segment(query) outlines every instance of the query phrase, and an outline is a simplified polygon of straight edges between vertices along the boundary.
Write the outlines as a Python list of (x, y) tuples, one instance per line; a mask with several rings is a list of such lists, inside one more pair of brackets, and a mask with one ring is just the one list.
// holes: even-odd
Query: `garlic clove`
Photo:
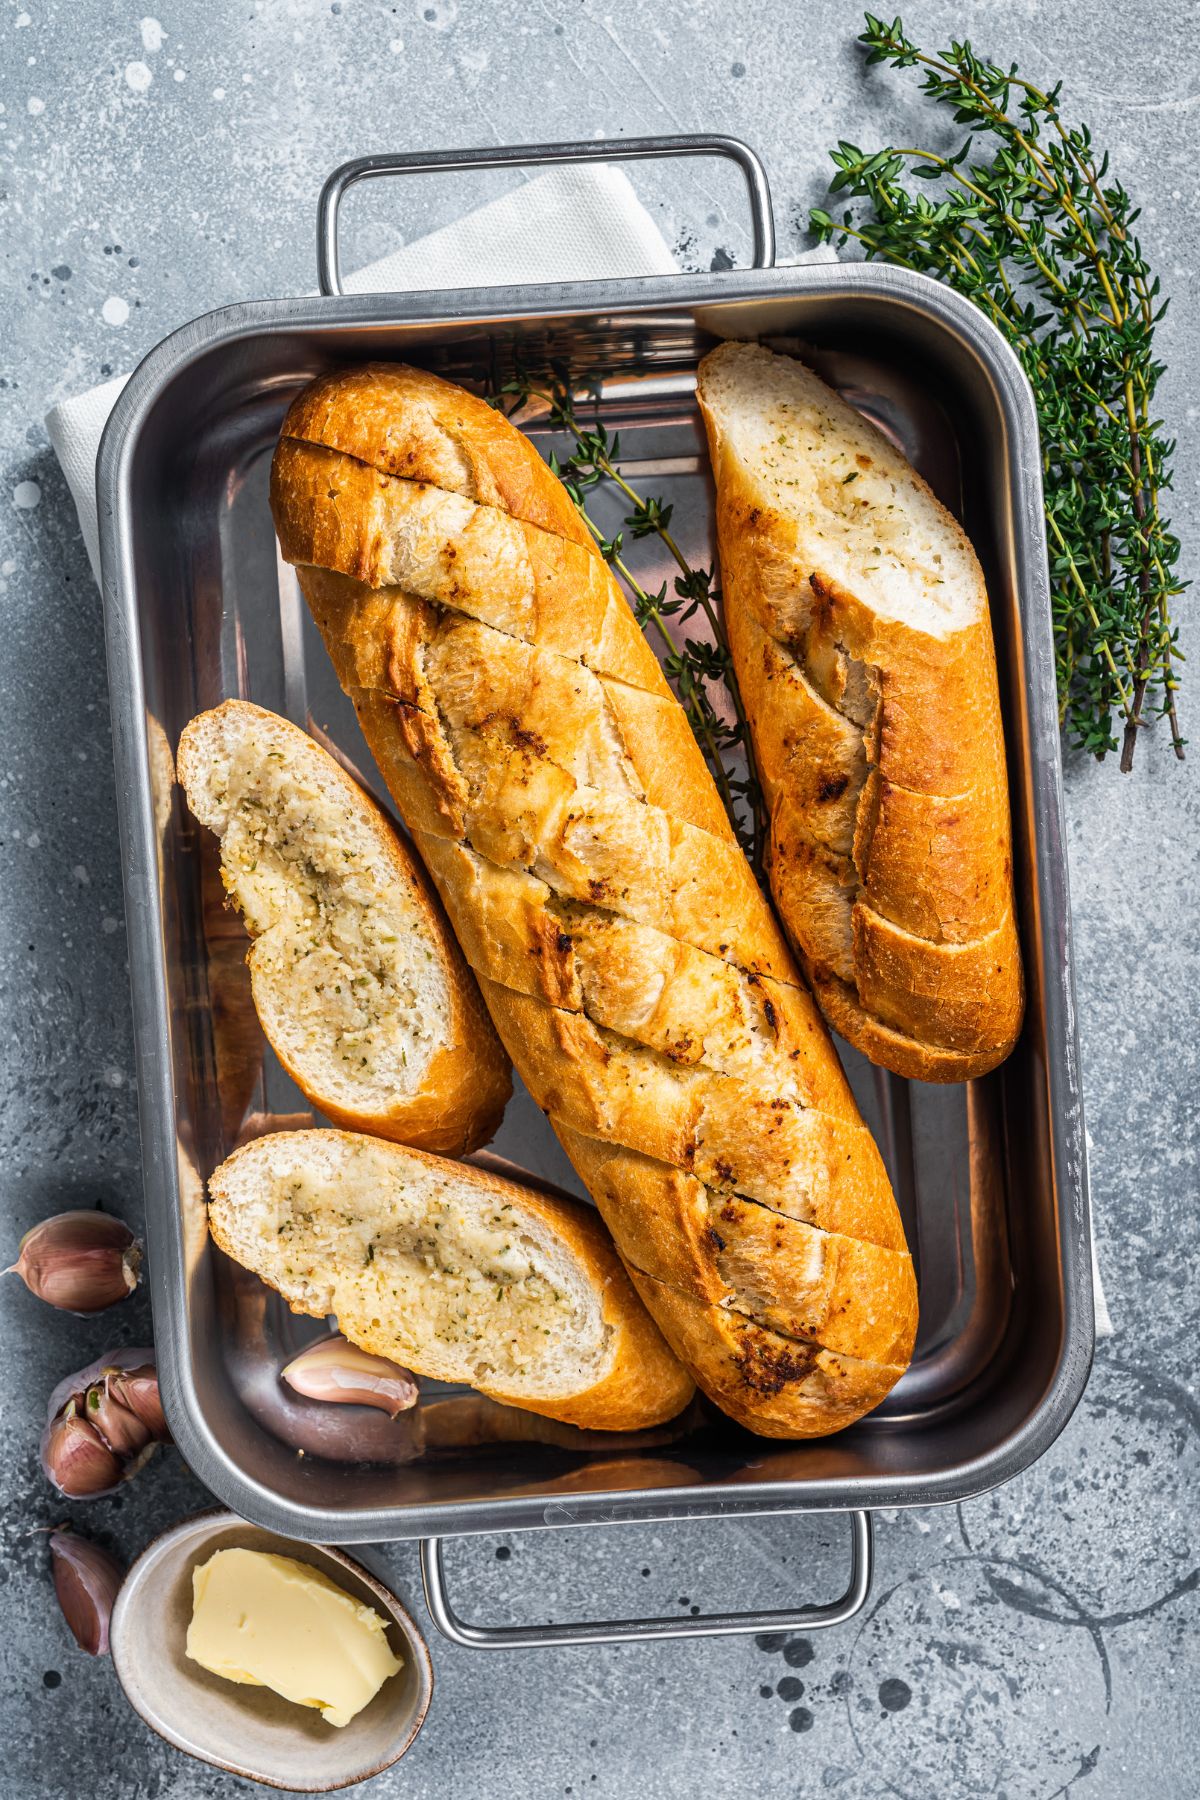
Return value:
[(119, 1218), (94, 1210), (76, 1210), (58, 1214), (33, 1227), (21, 1240), (17, 1259), (8, 1272), (16, 1272), (32, 1293), (55, 1307), (85, 1315), (99, 1311), (127, 1297), (139, 1284), (141, 1248), (126, 1224)]
[(64, 1618), (80, 1648), (92, 1656), (107, 1654), (109, 1649), (109, 1625), (112, 1609), (124, 1576), (123, 1568), (106, 1550), (68, 1529), (60, 1528), (51, 1534), (49, 1542), (55, 1590)]
[(111, 1376), (87, 1389), (83, 1411), (88, 1422), (114, 1454), (123, 1459), (137, 1456), (151, 1440), (152, 1435), (140, 1418), (113, 1395)]
[(41, 1449), (41, 1463), (46, 1476), (61, 1493), (73, 1498), (91, 1498), (110, 1492), (125, 1478), (122, 1462), (81, 1414), (79, 1399), (73, 1397), (45, 1429)]
[(155, 1441), (164, 1442), (170, 1441), (171, 1434), (163, 1412), (156, 1369), (152, 1363), (127, 1371), (110, 1371), (107, 1377), (109, 1391), (120, 1405), (133, 1413)]
[(332, 1403), (351, 1403), (376, 1407), (393, 1417), (415, 1406), (420, 1394), (413, 1374), (387, 1359), (362, 1350), (337, 1333), (310, 1345), (281, 1371), (281, 1378), (296, 1392), (310, 1399)]

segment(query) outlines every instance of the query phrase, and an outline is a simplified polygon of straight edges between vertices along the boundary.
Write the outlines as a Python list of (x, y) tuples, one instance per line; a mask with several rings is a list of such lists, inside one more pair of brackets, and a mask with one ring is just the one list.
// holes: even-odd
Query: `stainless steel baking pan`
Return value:
[[(152, 351), (123, 392), (104, 439), (98, 470), (104, 593), (131, 959), (152, 1295), (165, 1405), (184, 1457), (217, 1496), (260, 1525), (300, 1537), (348, 1542), (524, 1527), (754, 1512), (851, 1511), (854, 1564), (848, 1593), (833, 1607), (777, 1615), (827, 1623), (860, 1605), (870, 1577), (867, 1509), (955, 1500), (1002, 1482), (1033, 1461), (1061, 1430), (1085, 1384), (1093, 1341), (1089, 1235), (1059, 750), (1036, 421), (1030, 393), (1013, 355), (980, 313), (951, 291), (902, 269), (824, 265), (562, 286), (336, 298), (336, 198), (352, 178), (418, 161), (385, 158), (334, 178), (323, 211), (324, 298), (242, 304), (199, 318)], [(214, 930), (212, 853), (171, 785), (171, 751), (194, 712), (236, 694), (317, 725), (369, 774), (372, 765), (287, 571), (278, 567), (266, 496), (269, 458), (287, 402), (326, 366), (368, 357), (414, 359), (471, 385), (492, 385), (518, 362), (534, 373), (557, 357), (597, 384), (599, 414), (621, 437), (623, 461), (670, 501), (691, 553), (711, 555), (709, 484), (693, 396), (695, 363), (713, 338), (732, 334), (794, 345), (900, 442), (970, 531), (987, 573), (1001, 668), (1014, 817), (1016, 877), (1029, 988), (1028, 1016), (1018, 1049), (996, 1074), (965, 1087), (933, 1088), (881, 1076), (847, 1052), (851, 1079), (888, 1162), (919, 1265), (922, 1323), (913, 1368), (879, 1412), (836, 1438), (797, 1444), (759, 1441), (703, 1406), (677, 1431), (639, 1440), (563, 1431), (551, 1441), (447, 1445), (436, 1392), (366, 1467), (297, 1456), (261, 1422), (277, 1354), (311, 1331), (224, 1265), (205, 1237), (204, 1184), (248, 1109), (292, 1110), (298, 1101), (246, 1013), (238, 947)], [(565, 1160), (527, 1096), (517, 1095), (495, 1147), (533, 1172), (574, 1184)], [(586, 1628), (607, 1637), (762, 1627), (765, 1616)], [(433, 1542), (424, 1558), (434, 1616), (463, 1641), (496, 1642), (453, 1619)], [(770, 259), (769, 200), (752, 158), (738, 146), (756, 208), (759, 259)], [(552, 158), (678, 150), (666, 144), (554, 147)], [(539, 161), (547, 152), (488, 152), (483, 161)], [(726, 143), (690, 139), (683, 149), (729, 151)], [(419, 166), (467, 165), (469, 156), (425, 159)]]

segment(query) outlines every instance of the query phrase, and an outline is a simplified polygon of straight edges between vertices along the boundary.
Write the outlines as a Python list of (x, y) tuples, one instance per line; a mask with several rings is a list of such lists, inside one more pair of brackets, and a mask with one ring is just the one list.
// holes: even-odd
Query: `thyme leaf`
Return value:
[[(768, 825), (750, 731), (732, 663), (714, 570), (691, 565), (671, 531), (672, 505), (634, 489), (621, 468), (619, 434), (609, 434), (595, 407), (599, 397), (595, 388), (581, 389), (564, 362), (554, 361), (541, 385), (521, 369), (490, 396), (491, 403), (511, 416), (538, 402), (550, 427), (568, 434), (573, 446), (564, 458), (551, 451), (548, 465), (561, 480), (603, 556), (624, 585), (640, 628), (655, 643), (663, 669), (674, 689), (720, 793), (729, 820), (758, 877), (762, 875)], [(652, 591), (642, 584), (626, 553), (626, 531), (632, 543), (654, 537), (669, 554), (679, 573)], [(619, 491), (627, 507), (622, 529), (609, 538), (589, 510), (589, 496), (602, 486)], [(707, 631), (705, 636), (685, 635), (683, 629), (693, 620)], [(730, 720), (719, 703), (723, 692), (733, 713)]]
[(810, 211), (809, 227), (823, 241), (860, 243), (869, 259), (879, 258), (937, 277), (965, 294), (996, 324), (1016, 351), (1033, 388), (1041, 435), (1060, 722), (1074, 744), (1101, 757), (1121, 745), (1120, 768), (1131, 769), (1138, 735), (1153, 718), (1166, 716), (1177, 757), (1185, 750), (1176, 710), (1180, 654), (1170, 604), (1185, 588), (1176, 574), (1180, 547), (1161, 511), (1174, 449), (1154, 413), (1154, 395), (1163, 367), (1155, 358), (1153, 336), (1167, 306), (1133, 229), (1139, 214), (1085, 125), (1067, 125), (1059, 108), (1061, 85), (1044, 92), (1019, 74), (980, 57), (965, 40), (931, 55), (906, 36), (900, 17), (888, 24), (868, 13), (861, 38), (869, 63), (923, 71), (923, 92), (950, 112), (964, 133), (956, 149), (887, 148), (869, 153), (843, 140), (831, 154), (835, 171), (830, 186), (852, 203), (836, 218), (823, 208)]

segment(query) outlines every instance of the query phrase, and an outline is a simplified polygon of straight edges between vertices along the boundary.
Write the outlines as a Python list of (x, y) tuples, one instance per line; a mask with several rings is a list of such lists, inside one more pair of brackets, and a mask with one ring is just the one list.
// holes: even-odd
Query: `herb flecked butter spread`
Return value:
[(186, 1655), (212, 1673), (234, 1682), (268, 1687), (289, 1701), (319, 1709), (327, 1723), (343, 1728), (374, 1697), (384, 1682), (403, 1666), (388, 1644), (385, 1619), (308, 1564), (282, 1555), (241, 1549), (220, 1550), (193, 1572), (193, 1612), (186, 1643)]

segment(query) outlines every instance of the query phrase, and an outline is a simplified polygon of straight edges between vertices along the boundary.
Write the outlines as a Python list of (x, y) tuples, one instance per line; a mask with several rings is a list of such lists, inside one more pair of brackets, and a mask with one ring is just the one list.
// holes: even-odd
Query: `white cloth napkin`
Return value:
[[(605, 164), (555, 168), (425, 237), (418, 239), (344, 279), (350, 292), (381, 292), (597, 279), (622, 275), (672, 274), (678, 268), (670, 250), (624, 173)], [(44, 421), (74, 499), (94, 575), (99, 583), (96, 459), (105, 424), (127, 377), (119, 377), (52, 407)], [(1092, 1243), (1097, 1336), (1108, 1337), (1113, 1331)], [(792, 260), (800, 262), (837, 260), (833, 250), (825, 246)]]

